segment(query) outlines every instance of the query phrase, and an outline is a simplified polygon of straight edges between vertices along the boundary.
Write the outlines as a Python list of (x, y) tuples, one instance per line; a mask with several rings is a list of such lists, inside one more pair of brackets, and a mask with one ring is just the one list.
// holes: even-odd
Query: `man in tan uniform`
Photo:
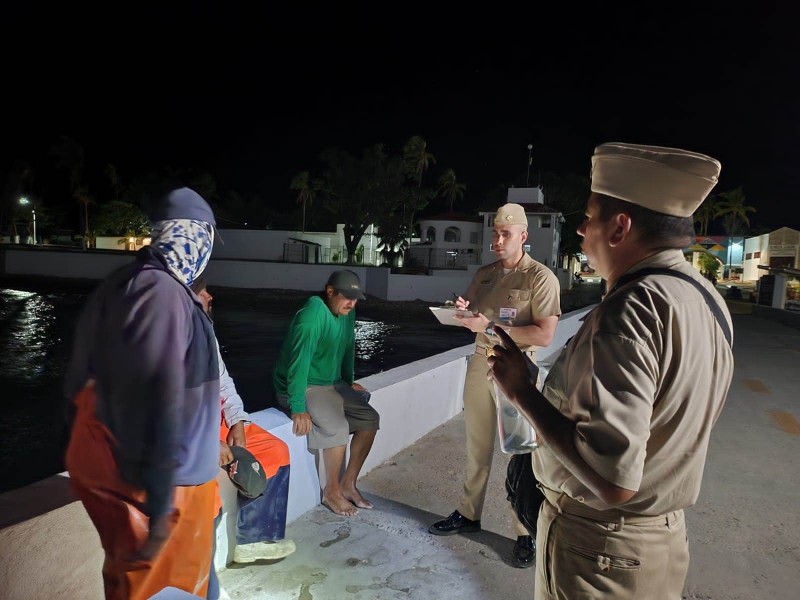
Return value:
[(692, 214), (717, 182), (721, 164), (712, 158), (683, 150), (615, 143), (598, 146), (592, 160), (592, 186), (584, 221), (578, 230), (590, 265), (608, 281), (608, 293), (598, 307), (593, 310), (552, 367), (541, 394), (529, 384), (521, 353), (496, 347), (490, 373), (534, 425), (541, 445), (533, 454), (533, 469), (547, 500), (541, 506), (537, 527), (536, 599), (616, 598), (680, 599), (690, 558), (683, 509), (693, 504), (698, 496), (711, 430), (723, 406), (733, 374), (732, 323), (724, 302), (714, 289), (684, 258), (681, 249), (694, 239)]
[[(446, 518), (431, 525), (429, 531), (437, 536), (479, 531), (481, 517), (493, 455), (497, 428), (493, 383), (487, 380), (487, 349), (494, 345), (492, 326), (502, 327), (524, 351), (533, 357), (537, 348), (548, 345), (553, 337), (560, 312), (560, 288), (557, 278), (549, 268), (532, 259), (522, 248), (527, 238), (527, 218), (522, 205), (509, 203), (501, 207), (495, 215), (493, 226), (493, 249), (498, 261), (478, 269), (464, 298), (459, 297), (455, 307), (462, 310), (469, 308), (475, 317), (461, 319), (463, 325), (476, 333), (476, 351), (469, 361), (464, 390), (464, 405), (467, 448), (467, 471), (462, 500), (458, 509)], [(521, 569), (534, 564), (535, 550), (532, 536), (513, 515), (517, 539), (513, 552), (513, 564)]]

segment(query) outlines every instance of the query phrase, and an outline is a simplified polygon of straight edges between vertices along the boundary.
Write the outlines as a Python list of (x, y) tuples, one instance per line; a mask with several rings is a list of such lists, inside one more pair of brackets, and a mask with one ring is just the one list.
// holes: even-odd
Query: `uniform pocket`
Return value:
[(595, 563), (601, 571), (608, 571), (612, 569), (627, 570), (638, 570), (641, 566), (641, 561), (637, 559), (623, 557), (607, 554), (573, 545), (569, 545), (568, 549), (570, 552)]
[(532, 293), (531, 290), (521, 289), (512, 289), (507, 292), (512, 302), (526, 302), (530, 301)]

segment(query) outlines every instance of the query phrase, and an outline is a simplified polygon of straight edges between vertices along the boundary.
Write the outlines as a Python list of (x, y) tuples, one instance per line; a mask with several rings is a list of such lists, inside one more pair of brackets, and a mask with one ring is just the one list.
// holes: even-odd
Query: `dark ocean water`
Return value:
[[(61, 393), (62, 378), (70, 350), (74, 326), (88, 292), (38, 288), (35, 292), (9, 287), (0, 288), (0, 404), (0, 491), (14, 489), (63, 470), (62, 458), (67, 439), (67, 407)], [(224, 359), (248, 410), (254, 411), (273, 404), (271, 372), (291, 317), (300, 305), (289, 307), (284, 303), (255, 302), (240, 291), (227, 300), (221, 290), (214, 301), (214, 320)], [(356, 326), (356, 377), (361, 378), (470, 343), (474, 336), (462, 328), (434, 326), (430, 323), (399, 319), (397, 323), (358, 319)]]

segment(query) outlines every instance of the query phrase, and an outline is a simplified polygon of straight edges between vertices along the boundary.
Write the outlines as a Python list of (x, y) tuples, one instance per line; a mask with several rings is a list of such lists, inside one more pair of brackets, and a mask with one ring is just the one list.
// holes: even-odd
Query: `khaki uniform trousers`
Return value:
[(595, 600), (601, 598), (649, 600), (680, 600), (689, 564), (688, 544), (683, 509), (659, 517), (627, 516), (615, 510), (596, 511), (568, 497), (544, 488), (546, 499), (542, 504), (537, 522), (535, 600)]
[[(488, 366), (486, 354), (474, 353), (468, 363), (463, 396), (466, 434), (467, 467), (462, 499), (458, 511), (465, 517), (471, 520), (481, 519), (497, 434), (497, 419), (493, 383), (487, 379)], [(517, 536), (531, 535), (518, 519), (509, 504), (509, 512)], [(504, 489), (497, 492), (505, 495)]]

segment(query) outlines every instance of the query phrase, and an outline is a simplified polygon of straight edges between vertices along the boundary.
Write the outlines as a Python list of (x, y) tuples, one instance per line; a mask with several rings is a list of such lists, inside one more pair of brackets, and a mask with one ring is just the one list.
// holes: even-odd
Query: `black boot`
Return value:
[(531, 535), (518, 536), (513, 551), (513, 566), (520, 568), (530, 568), (535, 562), (536, 550), (535, 543)]

